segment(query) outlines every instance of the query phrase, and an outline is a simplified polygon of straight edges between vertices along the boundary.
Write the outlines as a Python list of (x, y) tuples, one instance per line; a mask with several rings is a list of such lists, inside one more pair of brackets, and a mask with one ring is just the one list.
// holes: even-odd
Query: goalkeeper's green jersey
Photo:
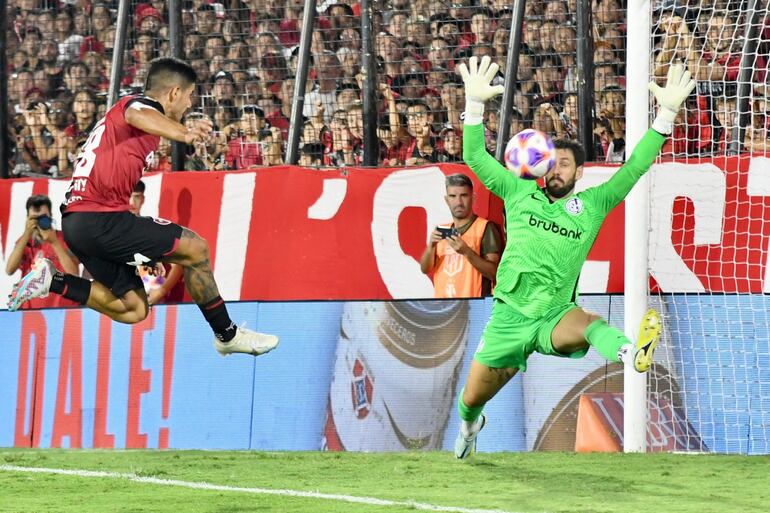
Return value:
[[(465, 125), (463, 135), (463, 156), (466, 163), (488, 189), (505, 201), (507, 243), (498, 269), (494, 296), (530, 318), (539, 318), (552, 308), (576, 301), (579, 274), (605, 217), (627, 195), (634, 185), (653, 163), (664, 141), (664, 137), (652, 129), (648, 130), (627, 161), (607, 182), (553, 202), (533, 181), (517, 178), (486, 151), (483, 125)], [(618, 247), (624, 242), (618, 239)]]

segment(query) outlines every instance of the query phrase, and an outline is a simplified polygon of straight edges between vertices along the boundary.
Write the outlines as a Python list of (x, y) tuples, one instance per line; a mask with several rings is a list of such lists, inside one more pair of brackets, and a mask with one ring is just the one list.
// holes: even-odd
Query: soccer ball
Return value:
[(513, 136), (507, 144), (504, 155), (504, 161), (507, 169), (520, 178), (533, 180), (542, 177), (552, 169), (556, 162), (555, 146), (549, 136), (542, 132), (532, 129), (525, 129)]

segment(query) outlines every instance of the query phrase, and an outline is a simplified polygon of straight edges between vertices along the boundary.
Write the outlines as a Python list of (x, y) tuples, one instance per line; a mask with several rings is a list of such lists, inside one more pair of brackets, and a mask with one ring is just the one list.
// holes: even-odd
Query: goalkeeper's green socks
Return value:
[(622, 346), (630, 343), (627, 337), (619, 330), (607, 324), (606, 320), (600, 319), (591, 323), (585, 331), (584, 335), (588, 343), (598, 351), (602, 356), (611, 361), (615, 362), (619, 362), (618, 352)]
[(483, 406), (471, 407), (467, 406), (463, 401), (464, 387), (460, 392), (458, 398), (458, 410), (461, 421), (461, 431), (465, 437), (474, 429), (474, 427), (483, 410)]

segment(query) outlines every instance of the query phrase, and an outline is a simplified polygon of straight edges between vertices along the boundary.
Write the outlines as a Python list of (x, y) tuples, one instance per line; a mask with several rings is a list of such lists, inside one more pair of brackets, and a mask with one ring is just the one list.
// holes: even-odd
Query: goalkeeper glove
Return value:
[(477, 57), (473, 56), (469, 61), (470, 71), (463, 62), (457, 67), (464, 83), (465, 89), (465, 124), (479, 124), (483, 121), (484, 104), (487, 100), (504, 92), (504, 85), (491, 86), (490, 83), (497, 73), (499, 66), (492, 62), (488, 56), (484, 56), (479, 64)]
[(661, 88), (656, 82), (650, 82), (648, 87), (655, 97), (659, 105), (658, 113), (651, 127), (658, 132), (665, 135), (671, 134), (673, 130), (673, 124), (679, 110), (686, 99), (696, 86), (696, 82), (691, 79), (691, 74), (682, 63), (671, 64), (669, 68), (665, 87)]

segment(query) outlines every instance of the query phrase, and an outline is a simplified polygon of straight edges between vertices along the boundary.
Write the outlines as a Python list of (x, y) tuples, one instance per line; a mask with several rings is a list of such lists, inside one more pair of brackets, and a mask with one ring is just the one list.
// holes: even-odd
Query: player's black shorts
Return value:
[(109, 288), (115, 296), (121, 297), (129, 291), (143, 287), (143, 282), (137, 273), (136, 265), (152, 265), (164, 256), (173, 252), (177, 246), (182, 233), (182, 227), (166, 220), (138, 216), (127, 212), (74, 212), (65, 214), (62, 220), (62, 229), (65, 241), (69, 248), (85, 267), (94, 279)]

